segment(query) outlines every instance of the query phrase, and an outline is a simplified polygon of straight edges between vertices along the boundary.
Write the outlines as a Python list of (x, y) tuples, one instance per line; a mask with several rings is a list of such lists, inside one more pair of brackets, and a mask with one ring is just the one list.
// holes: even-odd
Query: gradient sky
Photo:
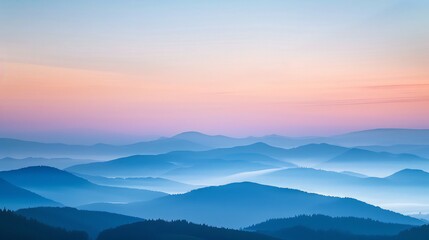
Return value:
[(237, 136), (276, 134), (297, 136), (314, 135), (329, 135), (355, 130), (384, 127), (429, 128), (429, 0), (345, 0), (307, 1), (241, 0), (192, 1), (82, 0), (65, 1), (57, 0), (0, 0), (0, 136), (46, 141), (75, 142), (130, 142), (150, 136), (171, 135), (183, 131), (194, 130), (212, 134), (223, 134)]

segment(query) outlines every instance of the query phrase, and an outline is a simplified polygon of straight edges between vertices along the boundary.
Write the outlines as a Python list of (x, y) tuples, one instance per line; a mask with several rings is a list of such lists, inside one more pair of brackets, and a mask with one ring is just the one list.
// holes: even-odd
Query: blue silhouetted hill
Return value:
[(71, 157), (86, 158), (97, 157), (122, 156), (140, 154), (157, 154), (180, 150), (198, 151), (210, 149), (209, 148), (198, 143), (180, 139), (170, 138), (162, 138), (155, 140), (126, 145), (95, 144), (93, 145), (76, 145), (57, 143), (45, 143), (6, 138), (0, 138), (0, 157), (19, 157), (21, 158), (39, 156), (40, 157)]
[(152, 177), (132, 177), (128, 178), (114, 177), (109, 178), (105, 177), (98, 176), (94, 176), (82, 174), (74, 174), (86, 179), (91, 182), (100, 185), (117, 187), (121, 187), (142, 189), (165, 192), (165, 193), (174, 194), (187, 192), (197, 188), (202, 187), (200, 186), (187, 184), (172, 180), (164, 178)]
[(156, 219), (175, 220), (182, 219), (201, 224), (234, 228), (240, 228), (265, 221), (268, 219), (292, 217), (298, 215), (322, 214), (330, 216), (350, 216), (364, 218), (369, 218), (385, 222), (420, 225), (422, 221), (390, 211), (379, 208), (351, 198), (342, 198), (325, 196), (291, 189), (268, 186), (247, 182), (243, 182), (214, 187), (201, 188), (184, 194), (172, 195), (144, 202), (125, 204), (95, 204), (83, 207), (92, 210), (103, 210), (141, 217), (147, 219)]
[[(363, 234), (365, 235), (354, 234), (353, 232), (339, 231), (334, 229), (340, 228), (349, 221), (344, 222), (339, 222), (340, 226), (335, 226), (331, 229), (317, 230), (316, 229), (303, 226), (293, 226), (277, 230), (269, 231), (261, 231), (257, 233), (264, 234), (284, 240), (427, 240), (429, 235), (429, 225), (426, 225), (418, 227), (413, 227), (402, 231), (397, 234), (393, 235), (371, 235)], [(365, 229), (357, 229), (359, 233), (365, 231)], [(363, 223), (356, 222), (358, 225)], [(368, 226), (371, 228), (372, 226)]]
[(429, 173), (422, 170), (416, 169), (404, 169), (389, 176), (384, 179), (386, 179), (395, 183), (406, 184), (407, 184), (411, 186), (420, 186), (418, 185), (428, 186), (429, 184)]
[(43, 197), (37, 194), (21, 188), (14, 185), (0, 178), (0, 208), (4, 208), (13, 210), (26, 207), (49, 206), (60, 206), (62, 205), (49, 199)]
[(413, 229), (406, 230), (397, 235), (395, 239), (393, 240), (427, 240), (429, 237), (429, 225), (424, 225), (424, 226), (412, 228)]
[(31, 167), (15, 170), (0, 172), (0, 177), (9, 182), (17, 186), (36, 193), (42, 196), (69, 206), (75, 206), (97, 202), (127, 202), (148, 200), (167, 195), (164, 193), (145, 190), (102, 186), (94, 184), (84, 179), (65, 171), (50, 167), (38, 166), (40, 167)]
[(85, 231), (92, 238), (96, 238), (100, 232), (106, 229), (115, 227), (126, 224), (142, 221), (142, 219), (118, 214), (96, 211), (88, 211), (65, 207), (40, 207), (34, 208), (19, 209), (16, 213), (30, 219), (34, 219), (42, 223), (52, 226), (75, 231)]
[(355, 148), (353, 148), (334, 158), (328, 161), (330, 163), (342, 162), (340, 163), (349, 162), (373, 162), (375, 161), (381, 163), (385, 162), (398, 161), (428, 161), (425, 159), (412, 154), (395, 154), (384, 152), (376, 152)]
[(83, 232), (77, 231), (67, 231), (62, 229), (49, 226), (38, 222), (34, 220), (30, 220), (18, 215), (11, 211), (4, 210), (0, 210), (0, 239), (5, 240), (87, 240), (88, 238), (87, 234)]
[(334, 231), (359, 235), (396, 235), (403, 231), (415, 227), (412, 225), (397, 224), (391, 223), (386, 223), (369, 219), (350, 217), (332, 217), (321, 215), (301, 215), (293, 218), (273, 219), (246, 228), (246, 230), (266, 233), (267, 232), (277, 232), (287, 228), (302, 227), (319, 231)]
[(121, 240), (125, 239), (130, 240), (140, 240), (144, 239), (153, 240), (230, 240), (274, 240), (275, 238), (260, 234), (242, 231), (220, 228), (211, 227), (204, 225), (199, 225), (183, 221), (176, 221), (168, 222), (160, 220), (154, 221), (145, 221), (134, 223), (103, 231), (97, 239), (100, 240)]
[(396, 154), (384, 152), (375, 152), (363, 149), (353, 148), (329, 160), (317, 165), (317, 167), (330, 170), (351, 171), (355, 171), (366, 174), (381, 173), (389, 173), (407, 168), (425, 169), (429, 169), (429, 160), (412, 154)]
[[(78, 165), (67, 168), (68, 171), (89, 175), (95, 175), (113, 177), (162, 177), (191, 178), (199, 175), (216, 177), (248, 171), (253, 171), (281, 167), (293, 167), (296, 165), (283, 161), (279, 160), (263, 154), (265, 151), (283, 151), (284, 149), (275, 148), (267, 145), (259, 143), (254, 145), (237, 147), (226, 149), (218, 149), (207, 151), (176, 151), (165, 154), (153, 155), (141, 155), (126, 157), (105, 162), (101, 162)], [(260, 148), (265, 149), (263, 152)]]

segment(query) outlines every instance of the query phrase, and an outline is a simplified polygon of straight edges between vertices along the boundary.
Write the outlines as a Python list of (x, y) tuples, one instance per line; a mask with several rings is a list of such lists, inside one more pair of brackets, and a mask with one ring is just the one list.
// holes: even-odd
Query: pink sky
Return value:
[[(172, 135), (184, 131), (201, 131), (206, 133), (239, 136), (277, 134), (298, 136), (315, 135), (328, 135), (370, 128), (429, 128), (429, 5), (421, 1), (359, 1), (353, 5), (335, 0), (304, 4), (300, 1), (254, 1), (244, 4), (221, 1), (215, 4), (190, 1), (182, 5), (139, 3), (133, 7), (95, 1), (94, 5), (82, 7), (84, 1), (53, 3), (48, 6), (29, 1), (25, 10), (22, 4), (10, 3), (0, 7), (0, 21), (0, 28), (7, 37), (0, 39), (0, 136), (51, 141), (72, 141), (70, 136), (89, 142), (133, 141), (148, 136)], [(122, 18), (110, 18), (112, 14)]]

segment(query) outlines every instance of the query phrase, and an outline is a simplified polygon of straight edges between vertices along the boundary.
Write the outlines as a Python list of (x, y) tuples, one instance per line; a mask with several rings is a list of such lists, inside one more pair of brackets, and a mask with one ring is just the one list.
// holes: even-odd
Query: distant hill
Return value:
[(90, 175), (110, 177), (154, 177), (162, 175), (169, 171), (178, 167), (173, 161), (175, 159), (168, 156), (171, 156), (167, 154), (163, 154), (161, 155), (137, 155), (116, 159), (109, 161), (78, 165), (73, 166), (66, 169), (67, 171), (74, 172), (81, 174)]
[(153, 239), (166, 240), (243, 240), (274, 240), (275, 238), (256, 233), (220, 228), (211, 227), (203, 225), (199, 225), (182, 221), (176, 221), (168, 222), (160, 220), (154, 221), (145, 221), (134, 223), (103, 231), (97, 239), (100, 240), (121, 240), (125, 239), (130, 240)]
[(163, 178), (144, 177), (136, 178), (117, 178), (119, 177), (111, 178), (78, 174), (76, 175), (86, 179), (91, 182), (100, 185), (116, 187), (122, 187), (131, 188), (144, 189), (154, 191), (159, 191), (171, 194), (182, 193), (201, 187), (196, 185), (191, 185), (175, 181)]
[(386, 177), (372, 177), (356, 176), (341, 172), (328, 171), (319, 169), (305, 168), (290, 168), (258, 174), (253, 176), (245, 177), (244, 180), (274, 186), (292, 188), (326, 195), (348, 197), (355, 198), (366, 202), (398, 211), (409, 212), (410, 208), (418, 209), (426, 211), (417, 206), (425, 206), (429, 199), (428, 190), (429, 192), (429, 173), (420, 170), (408, 169), (404, 169), (397, 172)]
[(83, 232), (75, 231), (66, 231), (62, 229), (49, 226), (38, 222), (34, 220), (29, 220), (24, 217), (18, 215), (13, 212), (4, 210), (0, 210), (0, 239), (5, 240), (60, 240), (86, 240), (88, 239), (87, 235)]
[(77, 159), (65, 158), (43, 158), (33, 157), (23, 158), (21, 159), (8, 157), (0, 159), (0, 171), (12, 170), (17, 169), (33, 166), (49, 166), (61, 169), (72, 166), (77, 164), (81, 164), (93, 162), (94, 160)]
[(382, 146), (403, 144), (404, 145), (429, 145), (429, 129), (405, 129), (387, 128), (385, 129), (370, 129), (361, 131), (357, 131), (328, 137), (290, 137), (275, 135), (271, 135), (259, 137), (235, 138), (220, 135), (212, 136), (196, 132), (187, 132), (174, 136), (174, 138), (196, 142), (214, 148), (239, 146), (240, 145), (246, 145), (261, 142), (275, 146), (288, 148), (317, 143), (324, 143), (349, 147), (376, 145), (384, 145)]
[[(220, 135), (209, 135), (197, 132), (185, 132), (171, 137), (119, 146), (106, 144), (84, 145), (74, 145), (55, 143), (44, 143), (6, 138), (0, 138), (0, 157), (11, 157), (18, 158), (35, 157), (56, 158), (61, 157), (98, 159), (115, 158), (133, 155), (145, 155), (166, 153), (172, 151), (202, 151), (217, 148), (227, 148), (258, 143), (262, 142), (273, 146), (287, 148), (296, 147), (308, 144), (318, 144), (323, 143), (348, 147), (379, 145), (379, 146), (402, 145), (429, 145), (429, 129), (368, 129), (370, 130), (359, 131), (328, 137), (289, 137), (277, 135), (270, 135), (259, 137), (236, 138)], [(420, 155), (417, 152), (421, 151), (426, 157), (428, 153), (426, 146), (423, 150), (410, 151), (409, 153)]]
[(416, 155), (424, 158), (429, 159), (429, 144), (427, 145), (410, 145), (399, 144), (395, 145), (384, 146), (378, 145), (363, 146), (359, 146), (355, 147), (357, 148), (378, 152), (386, 152), (398, 154), (402, 153), (406, 153)]
[(62, 206), (58, 203), (43, 197), (39, 195), (11, 184), (8, 182), (0, 178), (0, 209), (4, 208), (13, 210), (26, 207), (49, 206)]
[(351, 162), (378, 162), (380, 163), (388, 161), (427, 161), (427, 160), (412, 154), (395, 154), (384, 152), (376, 152), (360, 149), (355, 148), (347, 151), (340, 155), (335, 157), (327, 162), (331, 163), (338, 162), (342, 163)]
[(101, 186), (91, 183), (84, 179), (64, 171), (50, 167), (30, 167), (22, 169), (0, 172), (0, 177), (13, 184), (20, 187), (31, 191), (48, 198), (69, 206), (75, 206), (97, 202), (128, 202), (135, 201), (148, 200), (167, 195), (164, 193), (145, 190), (122, 188)]
[(290, 149), (288, 149), (287, 154), (283, 155), (283, 159), (299, 164), (300, 163), (307, 162), (311, 165), (325, 161), (337, 156), (349, 150), (349, 148), (323, 143), (317, 144), (309, 144)]
[(205, 146), (208, 146), (212, 148), (225, 148), (237, 146), (241, 145), (245, 145), (255, 143), (255, 142), (250, 139), (244, 138), (237, 138), (229, 137), (221, 135), (209, 135), (198, 132), (192, 131), (188, 132), (184, 132), (176, 135), (172, 137), (172, 139), (176, 139), (189, 141), (199, 143)]
[(329, 160), (317, 165), (317, 167), (331, 170), (352, 171), (362, 172), (366, 174), (379, 173), (388, 173), (394, 171), (398, 171), (405, 168), (416, 168), (429, 170), (429, 160), (410, 154), (395, 154), (384, 152), (377, 152), (361, 149), (353, 148)]
[(307, 191), (320, 191), (332, 189), (334, 192), (339, 185), (346, 185), (348, 186), (362, 182), (360, 178), (346, 174), (336, 172), (317, 169), (309, 168), (290, 168), (288, 169), (281, 169), (277, 171), (274, 171), (247, 178), (246, 180), (264, 184), (277, 186), (284, 187), (289, 187), (299, 189), (303, 189)]
[(422, 224), (422, 221), (376, 207), (354, 199), (323, 196), (291, 189), (273, 187), (246, 182), (210, 187), (194, 190), (188, 193), (177, 195), (172, 195), (145, 202), (141, 202), (126, 204), (95, 204), (82, 207), (90, 210), (97, 209), (141, 217), (147, 219), (162, 219), (169, 220), (184, 219), (192, 222), (232, 228), (241, 228), (273, 218), (282, 218), (305, 214), (322, 214), (332, 216), (350, 216), (373, 219), (385, 222), (408, 224)]
[(353, 132), (345, 134), (329, 137), (327, 142), (334, 144), (340, 144), (344, 146), (354, 146), (377, 145), (395, 145), (399, 144), (414, 145), (429, 144), (429, 129), (399, 129), (393, 128), (391, 129), (388, 128), (384, 129), (372, 129), (360, 131)]
[(406, 184), (410, 186), (422, 186), (426, 187), (429, 186), (429, 173), (422, 170), (414, 169), (405, 169), (391, 175), (385, 178), (388, 179), (388, 180), (398, 184)]
[(272, 146), (262, 142), (258, 142), (253, 144), (228, 148), (220, 148), (206, 151), (203, 153), (207, 155), (218, 156), (226, 156), (234, 154), (240, 154), (249, 153), (258, 154), (274, 158), (277, 162), (273, 161), (270, 164), (283, 166), (279, 164), (277, 159), (298, 164), (302, 164), (303, 162), (318, 163), (324, 160), (328, 160), (350, 149), (347, 148), (323, 143), (317, 144), (309, 144), (300, 146), (295, 148), (287, 149)]
[(206, 158), (215, 158), (232, 159), (236, 158), (240, 159), (252, 157), (253, 153), (256, 158), (260, 159), (261, 163), (283, 166), (287, 164), (283, 161), (279, 161), (278, 158), (282, 158), (288, 154), (288, 150), (283, 148), (275, 147), (269, 145), (261, 142), (257, 142), (249, 145), (245, 145), (237, 146), (229, 148), (218, 148), (210, 150), (197, 153), (199, 156), (203, 156)]
[(185, 140), (166, 138), (162, 138), (151, 141), (119, 146), (117, 145), (102, 144), (88, 145), (73, 145), (57, 143), (44, 143), (5, 138), (0, 138), (0, 157), (7, 157), (22, 158), (31, 157), (58, 158), (62, 158), (66, 157), (71, 158), (87, 158), (91, 159), (108, 158), (133, 155), (138, 154), (157, 154), (180, 150), (200, 151), (209, 149), (209, 148), (198, 143), (192, 142)]
[(36, 220), (42, 223), (52, 226), (62, 228), (67, 230), (80, 231), (86, 232), (91, 238), (95, 239), (101, 231), (111, 228), (126, 224), (142, 221), (142, 219), (133, 217), (105, 212), (92, 211), (78, 210), (73, 208), (45, 207), (34, 208), (20, 209), (16, 213), (27, 218)]
[(427, 224), (429, 224), (429, 214), (413, 214), (409, 216), (419, 219), (423, 219), (422, 220), (426, 221)]
[(218, 149), (207, 151), (178, 151), (157, 155), (140, 155), (122, 158), (109, 161), (78, 165), (66, 169), (69, 171), (89, 175), (95, 175), (109, 177), (163, 177), (180, 181), (194, 180), (198, 177), (211, 178), (221, 177), (247, 171), (252, 171), (283, 167), (294, 167), (296, 165), (267, 156), (260, 153), (261, 145), (263, 149), (279, 149), (263, 144), (256, 144), (256, 145), (237, 147), (225, 149)]
[(273, 219), (249, 227), (244, 230), (253, 231), (264, 233), (269, 232), (275, 232), (290, 228), (299, 227), (303, 227), (314, 230), (321, 231), (319, 230), (328, 231), (334, 231), (359, 235), (396, 235), (405, 230), (412, 228), (412, 225), (395, 224), (391, 223), (385, 223), (368, 219), (349, 217), (332, 217), (321, 215), (304, 215), (296, 217), (280, 219)]

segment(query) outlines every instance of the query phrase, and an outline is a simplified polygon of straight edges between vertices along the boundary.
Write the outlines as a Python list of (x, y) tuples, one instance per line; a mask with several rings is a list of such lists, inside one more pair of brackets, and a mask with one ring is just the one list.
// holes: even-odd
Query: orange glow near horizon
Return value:
[[(365, 81), (343, 81), (339, 78), (308, 84), (305, 75), (294, 75), (294, 79), (301, 78), (301, 81), (261, 81), (256, 74), (253, 79), (232, 81), (228, 72), (220, 81), (199, 82), (179, 74), (164, 75), (162, 79), (138, 75), (14, 63), (2, 63), (0, 108), (2, 113), (2, 123), (25, 131), (61, 129), (94, 129), (100, 131), (133, 132), (139, 134), (173, 134), (177, 132), (189, 130), (238, 135), (265, 134), (273, 133), (310, 134), (324, 128), (325, 133), (383, 126), (408, 127), (425, 127), (429, 116), (429, 83), (420, 75), (414, 77), (410, 76), (405, 83), (399, 79), (386, 80), (380, 76), (375, 80), (369, 79)], [(175, 77), (188, 78), (189, 84), (186, 80), (170, 81)], [(272, 73), (280, 75), (286, 73)]]

